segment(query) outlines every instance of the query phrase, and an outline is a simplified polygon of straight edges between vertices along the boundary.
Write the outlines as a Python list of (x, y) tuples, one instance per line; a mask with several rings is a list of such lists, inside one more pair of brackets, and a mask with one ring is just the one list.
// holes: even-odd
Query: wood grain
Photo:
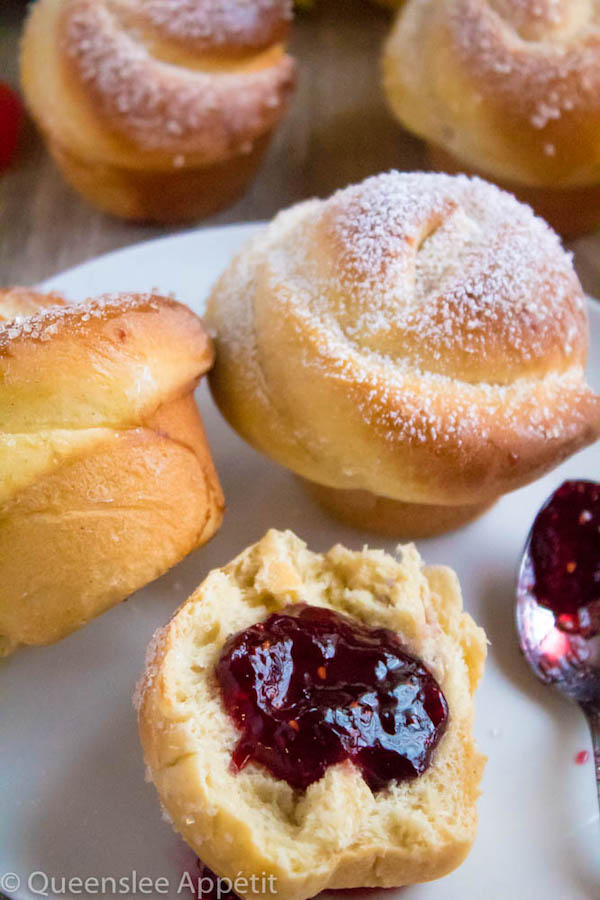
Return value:
[[(401, 130), (386, 110), (379, 79), (379, 53), (391, 19), (388, 12), (362, 0), (320, 0), (311, 12), (299, 14), (291, 49), (300, 64), (300, 83), (292, 108), (278, 133), (260, 174), (244, 198), (231, 208), (197, 226), (266, 219), (285, 206), (313, 195), (323, 196), (348, 183), (394, 167), (406, 170), (424, 168), (425, 160), (421, 143)], [(24, 127), (18, 159), (0, 183), (0, 284), (30, 284), (110, 250), (176, 231), (172, 229), (130, 225), (93, 210), (66, 185), (48, 157), (32, 123)], [(23, 0), (0, 0), (0, 77), (16, 84), (18, 43), (26, 4)], [(579, 274), (588, 293), (600, 295), (600, 236), (593, 235), (572, 245)]]

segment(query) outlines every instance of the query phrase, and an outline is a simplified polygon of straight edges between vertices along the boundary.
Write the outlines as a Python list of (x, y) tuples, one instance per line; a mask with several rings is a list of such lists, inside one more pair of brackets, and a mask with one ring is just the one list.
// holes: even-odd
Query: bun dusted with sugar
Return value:
[[(444, 567), (424, 568), (415, 547), (404, 547), (400, 561), (379, 550), (351, 551), (338, 545), (325, 554), (312, 553), (293, 533), (272, 531), (222, 569), (213, 571), (166, 627), (157, 633), (149, 650), (146, 669), (137, 691), (140, 731), (147, 767), (172, 824), (204, 862), (221, 877), (274, 875), (263, 894), (286, 900), (304, 900), (326, 889), (397, 886), (439, 878), (460, 864), (470, 849), (476, 833), (476, 803), (484, 762), (472, 739), (473, 693), (482, 673), (486, 651), (485, 634), (463, 610), (456, 574)], [(361, 626), (389, 629), (407, 652), (424, 663), (445, 694), (448, 710), (447, 726), (424, 773), (372, 792), (356, 765), (347, 761), (328, 766), (321, 778), (300, 792), (253, 761), (237, 771), (231, 761), (240, 733), (224, 706), (215, 670), (231, 636), (298, 602), (343, 614)]]
[(214, 534), (222, 519), (223, 499), (193, 394), (197, 382), (213, 363), (213, 348), (200, 320), (182, 304), (159, 296), (138, 294), (108, 295), (73, 306), (56, 296), (18, 289), (0, 291), (0, 628), (0, 656), (22, 645), (45, 644), (62, 638), (157, 577)]
[(217, 361), (209, 379), (215, 400), (228, 421), (250, 443), (305, 478), (329, 509), (354, 524), (411, 537), (447, 530), (480, 513), (498, 497), (538, 477), (599, 436), (600, 400), (584, 382), (588, 329), (584, 297), (570, 259), (549, 227), (511, 196), (478, 179), (431, 174), (389, 172), (337, 193), (327, 201), (309, 201), (282, 213), (246, 245), (216, 285), (208, 304), (207, 321), (216, 336)]
[(597, 101), (600, 89), (600, 2), (596, 0), (407, 0), (394, 26), (384, 54), (384, 82), (391, 108), (404, 126), (429, 142), (434, 164), (451, 172), (468, 171), (486, 174), (530, 204), (559, 231), (569, 236), (589, 230), (600, 224), (600, 109)]
[(51, 153), (67, 180), (97, 207), (128, 219), (168, 222), (206, 216), (232, 201), (242, 192), (259, 165), (273, 131), (283, 115), (294, 86), (294, 64), (283, 48), (291, 17), (291, 0), (118, 0), (40, 0), (33, 7), (25, 29), (22, 50), (22, 82), (29, 109), (44, 134)]

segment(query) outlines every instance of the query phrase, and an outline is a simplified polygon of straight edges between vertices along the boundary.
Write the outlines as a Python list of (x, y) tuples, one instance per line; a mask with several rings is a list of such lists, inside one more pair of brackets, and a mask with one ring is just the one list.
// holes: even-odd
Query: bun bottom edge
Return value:
[(163, 169), (137, 169), (115, 165), (78, 155), (53, 139), (48, 144), (51, 155), (66, 181), (91, 204), (102, 211), (130, 221), (149, 224), (175, 224), (208, 217), (235, 202), (245, 191), (256, 174), (270, 142), (271, 132), (257, 140), (248, 153), (238, 154), (226, 160), (206, 165)]
[(324, 486), (300, 477), (300, 480), (313, 498), (334, 517), (356, 528), (369, 530), (378, 534), (403, 540), (433, 537), (455, 530), (481, 516), (494, 504), (494, 500), (472, 505), (436, 505), (408, 503), (377, 495), (365, 490), (340, 489)]

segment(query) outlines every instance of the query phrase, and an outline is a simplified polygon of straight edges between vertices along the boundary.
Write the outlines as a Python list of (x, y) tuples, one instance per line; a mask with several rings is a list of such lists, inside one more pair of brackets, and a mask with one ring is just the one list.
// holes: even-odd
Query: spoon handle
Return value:
[(591, 732), (594, 758), (594, 765), (598, 795), (598, 801), (600, 806), (600, 709), (598, 706), (589, 704), (580, 704), (585, 715)]

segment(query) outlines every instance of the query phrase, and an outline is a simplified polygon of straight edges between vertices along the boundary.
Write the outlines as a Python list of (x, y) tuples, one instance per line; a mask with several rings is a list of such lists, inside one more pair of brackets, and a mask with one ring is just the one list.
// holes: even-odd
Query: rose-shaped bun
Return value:
[(569, 235), (587, 231), (600, 224), (600, 2), (596, 0), (407, 0), (387, 41), (384, 57), (384, 82), (390, 106), (403, 125), (429, 142), (433, 164), (450, 172), (465, 171), (489, 176), (530, 204), (560, 232)]
[(291, 19), (291, 0), (41, 0), (34, 5), (25, 29), (22, 50), (22, 83), (28, 107), (47, 140), (48, 148), (67, 180), (96, 206), (125, 218), (161, 222), (177, 221), (207, 215), (237, 198), (261, 162), (273, 131), (283, 115), (294, 86), (294, 62), (285, 52), (284, 43)]
[(284, 212), (247, 244), (216, 285), (208, 306), (207, 320), (215, 334), (218, 360), (209, 380), (216, 402), (233, 427), (250, 443), (311, 482), (328, 505), (357, 524), (414, 536), (444, 530), (472, 517), (504, 493), (533, 480), (597, 437), (600, 423), (600, 400), (586, 384), (584, 374), (588, 341), (585, 301), (570, 259), (549, 227), (511, 196), (478, 179), (442, 175), (388, 173), (343, 190), (326, 201), (312, 200)]

